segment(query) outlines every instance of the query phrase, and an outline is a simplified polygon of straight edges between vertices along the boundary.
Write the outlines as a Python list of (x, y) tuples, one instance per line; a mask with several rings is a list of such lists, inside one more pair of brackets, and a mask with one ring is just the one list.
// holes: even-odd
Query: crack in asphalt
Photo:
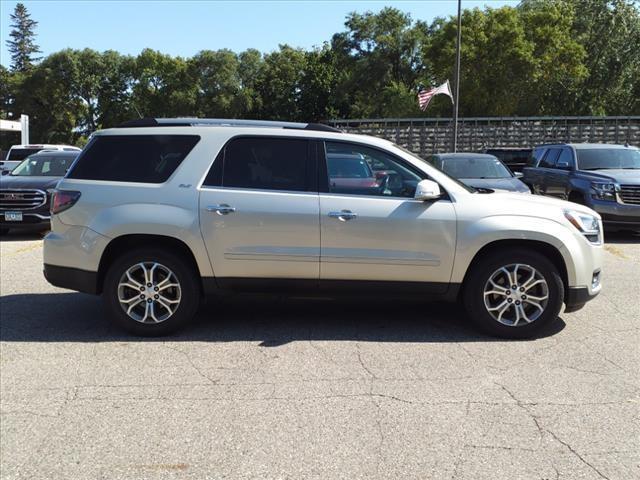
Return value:
[(609, 477), (603, 474), (599, 469), (589, 462), (567, 442), (563, 440), (554, 432), (550, 429), (541, 425), (540, 420), (534, 413), (530, 411), (527, 405), (523, 403), (505, 386), (497, 382), (494, 383), (504, 390), (514, 401), (522, 409), (532, 418), (539, 432), (541, 441), (544, 437), (544, 433), (548, 434), (556, 441), (566, 448), (585, 465), (587, 466), (600, 476), (601, 479), (609, 480)]

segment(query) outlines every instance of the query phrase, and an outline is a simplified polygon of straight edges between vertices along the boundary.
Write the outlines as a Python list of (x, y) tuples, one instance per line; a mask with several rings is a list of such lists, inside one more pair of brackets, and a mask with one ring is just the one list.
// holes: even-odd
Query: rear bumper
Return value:
[(57, 266), (44, 264), (44, 276), (49, 283), (57, 287), (68, 289), (90, 294), (98, 294), (98, 277), (97, 272), (92, 272), (74, 268)]

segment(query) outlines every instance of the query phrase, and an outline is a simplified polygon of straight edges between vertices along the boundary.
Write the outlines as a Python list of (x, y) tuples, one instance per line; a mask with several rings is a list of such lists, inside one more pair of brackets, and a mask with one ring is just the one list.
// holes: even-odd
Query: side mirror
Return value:
[(559, 162), (555, 165), (557, 169), (568, 170), (570, 169), (569, 163), (567, 162)]
[(521, 178), (523, 177), (523, 173), (521, 172), (514, 172), (514, 176), (517, 178)]
[(442, 194), (439, 186), (436, 182), (429, 180), (422, 180), (417, 184), (414, 199), (422, 201), (433, 200), (440, 198)]
[(11, 172), (8, 170), (2, 170), (1, 176), (2, 175), (7, 175)]

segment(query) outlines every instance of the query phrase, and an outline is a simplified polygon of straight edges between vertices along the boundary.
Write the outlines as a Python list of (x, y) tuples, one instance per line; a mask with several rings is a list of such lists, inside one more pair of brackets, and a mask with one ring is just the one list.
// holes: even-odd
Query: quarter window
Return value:
[(201, 137), (194, 135), (106, 135), (97, 137), (81, 155), (70, 173), (69, 178), (80, 179), (150, 183), (162, 183), (166, 181), (198, 142)]
[(340, 142), (325, 142), (327, 179), (330, 193), (413, 198), (417, 184), (423, 178), (390, 155), (378, 150), (359, 145)]

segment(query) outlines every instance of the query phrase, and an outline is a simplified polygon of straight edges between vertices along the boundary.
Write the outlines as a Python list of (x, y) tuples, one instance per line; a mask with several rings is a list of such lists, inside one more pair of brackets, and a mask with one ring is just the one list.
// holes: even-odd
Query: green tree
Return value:
[(150, 49), (145, 49), (136, 57), (133, 71), (132, 102), (132, 107), (146, 117), (166, 117), (193, 116), (196, 110), (197, 88), (186, 61), (180, 57), (172, 57)]
[(239, 72), (239, 61), (237, 55), (228, 49), (215, 51), (207, 50), (200, 52), (188, 61), (192, 78), (196, 79), (198, 93), (196, 107), (198, 114), (205, 117), (232, 118), (239, 116), (242, 112), (238, 110), (237, 97), (241, 92), (241, 82)]
[(300, 49), (295, 49), (287, 45), (280, 45), (279, 50), (265, 55), (262, 67), (259, 71), (255, 87), (257, 92), (264, 101), (259, 112), (261, 118), (276, 120), (301, 120), (300, 110), (298, 102), (301, 93), (300, 82), (304, 72), (305, 62), (305, 52)]
[(40, 59), (33, 56), (41, 51), (35, 41), (35, 29), (39, 22), (32, 20), (24, 4), (17, 3), (13, 13), (10, 15), (12, 31), (8, 35), (12, 38), (6, 42), (11, 58), (11, 69), (20, 72), (25, 72), (32, 68), (35, 62)]

